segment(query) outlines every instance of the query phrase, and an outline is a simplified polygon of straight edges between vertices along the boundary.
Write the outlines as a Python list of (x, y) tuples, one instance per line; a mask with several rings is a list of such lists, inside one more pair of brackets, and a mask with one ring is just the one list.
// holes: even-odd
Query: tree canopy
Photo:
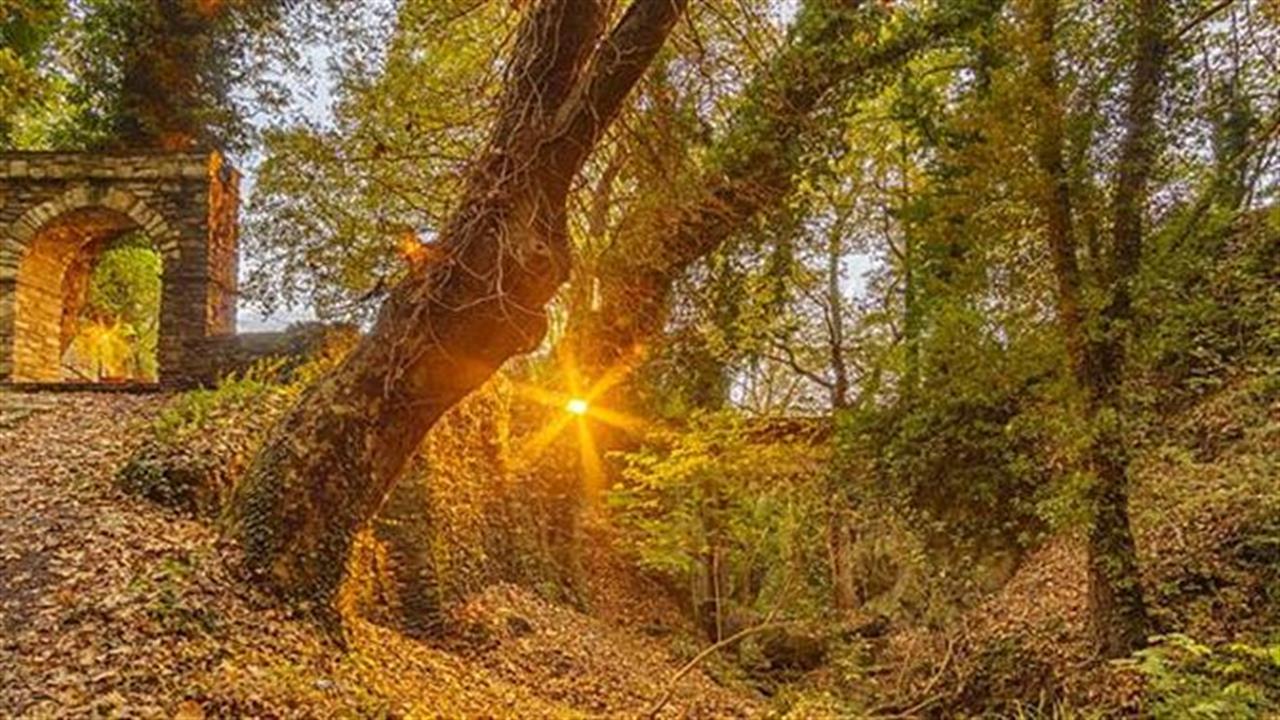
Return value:
[[(217, 511), (238, 575), (331, 631), (350, 627), (353, 613), (425, 643), (467, 631), (453, 614), (484, 584), (511, 583), (590, 613), (604, 563), (678, 608), (681, 625), (699, 647), (671, 683), (720, 652), (726, 683), (749, 682), (789, 717), (1124, 715), (1250, 717), (1280, 709), (1275, 672), (1276, 418), (1280, 348), (1280, 11), (1256, 0), (796, 0), (394, 0), (352, 14), (336, 3), (179, 0), (0, 0), (0, 146), (7, 148), (231, 148), (253, 176), (243, 221), (244, 300), (269, 313), (300, 311), (359, 329), (304, 360), (281, 360), (172, 401), (122, 475), (124, 487), (186, 510)], [(82, 316), (152, 347), (155, 259), (125, 238), (101, 252)], [(328, 74), (322, 103), (283, 102), (318, 61)], [(103, 331), (85, 355), (120, 354)], [(532, 633), (513, 619), (498, 645)]]

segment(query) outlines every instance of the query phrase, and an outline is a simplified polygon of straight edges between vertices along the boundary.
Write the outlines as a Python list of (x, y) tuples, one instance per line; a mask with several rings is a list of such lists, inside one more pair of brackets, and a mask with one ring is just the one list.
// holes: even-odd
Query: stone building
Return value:
[(162, 259), (162, 284), (156, 357), (160, 383), (182, 385), (208, 380), (216, 371), (212, 359), (236, 331), (238, 174), (216, 152), (115, 154), (0, 152), (0, 384), (53, 383), (70, 381), (62, 360), (75, 333), (95, 259), (108, 243), (126, 233), (143, 232)]

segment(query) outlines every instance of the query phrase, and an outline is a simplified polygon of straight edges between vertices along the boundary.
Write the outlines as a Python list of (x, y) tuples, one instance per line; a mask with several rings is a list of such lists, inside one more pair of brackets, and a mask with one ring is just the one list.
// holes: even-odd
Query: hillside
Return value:
[[(113, 477), (168, 397), (155, 394), (0, 394), (0, 528), (0, 626), (0, 712), (11, 717), (639, 717), (663, 692), (666, 680), (689, 655), (688, 628), (676, 607), (609, 549), (612, 540), (601, 526), (587, 556), (591, 613), (552, 603), (515, 584), (493, 584), (451, 611), (449, 636), (433, 645), (418, 642), (358, 618), (348, 618), (343, 640), (255, 593), (228, 571), (227, 552), (214, 527), (117, 491)], [(793, 680), (771, 705), (743, 685), (724, 687), (698, 669), (683, 681), (663, 717), (945, 717), (1066, 706), (1127, 715), (1151, 712), (1151, 678), (1132, 663), (1100, 663), (1091, 649), (1088, 633), (1084, 542), (1069, 531), (1035, 549), (1003, 588), (944, 628), (902, 625), (872, 647), (858, 640), (833, 647), (834, 664)], [(1134, 510), (1146, 587), (1161, 629), (1219, 648), (1264, 637), (1276, 617), (1277, 471), (1280, 449), (1280, 401), (1241, 381), (1166, 419), (1166, 442), (1151, 445), (1139, 458)], [(1175, 653), (1161, 661), (1193, 678), (1217, 676)], [(870, 652), (851, 669), (839, 658)]]
[[(2, 717), (65, 717), (613, 717), (637, 714), (654, 702), (679, 664), (668, 645), (614, 622), (546, 602), (519, 588), (496, 585), (459, 610), (466, 633), (437, 648), (422, 644), (358, 619), (350, 623), (344, 647), (310, 622), (290, 617), (229, 575), (215, 529), (115, 491), (114, 473), (142, 434), (129, 430), (152, 417), (165, 397), (112, 394), (57, 394), (41, 396), (0, 395), (0, 544), (0, 705)], [(725, 689), (697, 672), (687, 678), (663, 717), (745, 717), (757, 706), (749, 694)]]

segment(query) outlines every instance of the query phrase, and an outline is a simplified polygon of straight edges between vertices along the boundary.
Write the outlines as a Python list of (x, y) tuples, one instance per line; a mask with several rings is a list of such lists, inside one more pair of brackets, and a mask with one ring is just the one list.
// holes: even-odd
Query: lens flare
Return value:
[(566, 404), (565, 409), (570, 413), (576, 415), (585, 415), (589, 409), (589, 404), (587, 400), (580, 398), (571, 398)]

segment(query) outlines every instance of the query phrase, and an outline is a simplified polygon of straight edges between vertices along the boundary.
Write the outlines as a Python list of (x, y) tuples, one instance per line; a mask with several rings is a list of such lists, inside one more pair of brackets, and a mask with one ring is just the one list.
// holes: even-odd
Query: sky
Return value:
[[(337, 83), (333, 66), (341, 45), (329, 38), (303, 40), (299, 54), (301, 60), (295, 67), (285, 68), (277, 65), (270, 79), (280, 81), (289, 91), (289, 102), (280, 114), (256, 116), (249, 120), (259, 130), (265, 130), (283, 123), (325, 127), (333, 124), (335, 95)], [(306, 307), (280, 308), (270, 314), (264, 314), (253, 304), (241, 300), (238, 310), (237, 324), (239, 333), (282, 330), (293, 323), (316, 319), (313, 312)], [(345, 4), (342, 22), (387, 31), (390, 27), (389, 18), (393, 17), (396, 0), (370, 0), (365, 2)], [(237, 168), (241, 173), (241, 217), (253, 201), (257, 169), (263, 158), (257, 147), (236, 160)], [(241, 266), (241, 282), (255, 259), (242, 255)]]

